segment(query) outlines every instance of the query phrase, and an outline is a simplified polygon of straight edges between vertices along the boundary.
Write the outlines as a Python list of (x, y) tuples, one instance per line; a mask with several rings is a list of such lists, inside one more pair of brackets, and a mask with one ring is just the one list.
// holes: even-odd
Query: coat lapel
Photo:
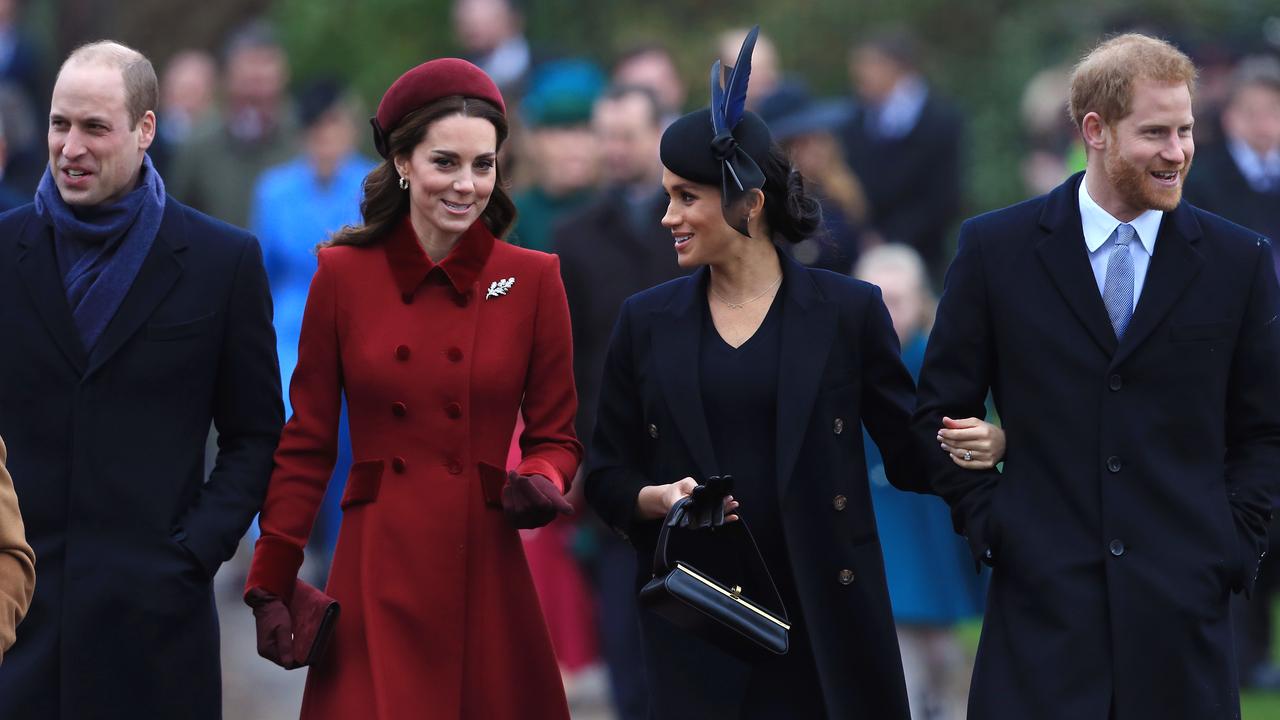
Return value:
[(43, 323), (57, 345), (78, 373), (83, 374), (87, 361), (86, 353), (74, 324), (57, 262), (53, 238), (48, 226), (33, 215), (24, 225), (18, 244), (18, 257), (17, 268), (26, 290)]
[(1117, 341), (1094, 277), (1084, 240), (1077, 196), (1079, 184), (1084, 176), (1081, 172), (1051, 192), (1040, 218), (1041, 227), (1048, 233), (1038, 243), (1036, 251), (1056, 287), (1095, 342), (1109, 355), (1113, 355), (1117, 347)]
[(1181, 203), (1173, 211), (1165, 213), (1158, 235), (1156, 245), (1131, 322), (1112, 360), (1113, 367), (1124, 361), (1155, 329), (1172, 308), (1185, 288), (1200, 272), (1205, 258), (1194, 247), (1201, 236), (1200, 226), (1185, 203)]
[(182, 272), (180, 254), (187, 246), (184, 220), (179, 205), (171, 198), (167, 198), (163, 220), (152, 247), (114, 317), (107, 326), (90, 354), (86, 377), (97, 371), (134, 335), (176, 283)]
[(821, 296), (809, 272), (786, 254), (779, 252), (784, 274), (782, 320), (777, 398), (776, 471), (780, 497), (785, 497), (799, 453), (809, 426), (813, 407), (835, 336), (836, 314), (834, 305)]
[(665, 308), (654, 313), (654, 346), (660, 386), (685, 445), (702, 476), (694, 479), (701, 481), (719, 472), (707, 427), (699, 380), (698, 363), (705, 308), (700, 296), (705, 287), (708, 271), (705, 267), (683, 280), (678, 291)]

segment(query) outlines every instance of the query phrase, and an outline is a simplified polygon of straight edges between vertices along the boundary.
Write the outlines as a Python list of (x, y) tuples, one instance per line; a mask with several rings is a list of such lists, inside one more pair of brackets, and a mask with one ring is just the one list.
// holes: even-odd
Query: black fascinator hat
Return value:
[(745, 109), (751, 57), (760, 27), (755, 25), (746, 36), (734, 66), (727, 69), (727, 80), (722, 83), (721, 63), (718, 59), (711, 68), (711, 106), (680, 117), (667, 128), (661, 140), (660, 155), (663, 165), (675, 174), (697, 183), (721, 186), (724, 218), (728, 224), (742, 234), (749, 236), (746, 211), (739, 204), (754, 189), (762, 189), (766, 180), (761, 168), (773, 142), (768, 126), (759, 116)]

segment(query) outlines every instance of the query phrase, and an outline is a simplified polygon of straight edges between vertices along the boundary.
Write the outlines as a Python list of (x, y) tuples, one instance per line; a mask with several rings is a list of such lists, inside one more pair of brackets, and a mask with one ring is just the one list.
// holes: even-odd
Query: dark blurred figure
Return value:
[(46, 160), (42, 133), (35, 131), (48, 125), (45, 110), (48, 106), (47, 79), (40, 59), (42, 54), (29, 34), (20, 27), (20, 16), (23, 3), (18, 0), (0, 0), (0, 87), (5, 93), (5, 103), (17, 111), (18, 117), (7, 113), (5, 119), (9, 124), (8, 164), (6, 184), (25, 196), (34, 191), (36, 183), (43, 172)]
[[(1226, 103), (1220, 117), (1224, 142), (1202, 148), (1197, 155), (1195, 171), (1188, 175), (1186, 197), (1191, 203), (1251, 229), (1275, 241), (1280, 240), (1280, 60), (1269, 56), (1254, 56), (1241, 61), (1234, 75)], [(1280, 270), (1280, 253), (1276, 260)]]
[[(603, 188), (589, 205), (556, 226), (553, 250), (559, 254), (573, 326), (575, 377), (579, 400), (578, 437), (591, 437), (608, 342), (622, 301), (636, 292), (684, 274), (675, 261), (671, 233), (660, 224), (667, 202), (660, 183), (659, 143), (664, 126), (660, 101), (650, 88), (638, 86), (613, 86), (595, 103), (591, 126), (599, 145)], [(620, 720), (645, 720), (648, 710), (636, 601), (635, 556), (629, 545), (593, 519), (583, 529), (592, 539), (593, 555), (587, 560), (597, 590), (600, 646), (609, 671), (614, 702)]]
[[(22, 193), (14, 189), (6, 182), (0, 182), (0, 212), (4, 212), (32, 201), (32, 195)], [(0, 111), (0, 181), (4, 180), (6, 176), (8, 153), (8, 146), (7, 126), (4, 113)]]
[(524, 34), (524, 17), (515, 0), (454, 0), (452, 16), (455, 37), (464, 52), (463, 57), (480, 67), (493, 79), (509, 102), (513, 103), (523, 94), (526, 82), (535, 62), (534, 54)]
[(210, 54), (201, 50), (191, 49), (177, 52), (167, 63), (160, 77), (160, 105), (157, 116), (164, 121), (158, 126), (156, 139), (149, 152), (156, 167), (163, 174), (171, 170), (177, 151), (191, 142), (212, 135), (217, 127), (217, 119), (213, 111), (214, 99), (218, 79), (216, 62)]
[(242, 29), (229, 41), (225, 57), (225, 100), (219, 127), (206, 137), (189, 143), (178, 154), (173, 164), (171, 191), (174, 196), (198, 209), (237, 226), (248, 227), (253, 184), (264, 169), (287, 161), (297, 151), (296, 124), (285, 94), (289, 76), (288, 60), (270, 25), (255, 21)]
[(847, 275), (851, 272), (864, 245), (875, 244), (875, 235), (862, 232), (868, 213), (866, 196), (861, 182), (845, 161), (835, 130), (848, 121), (849, 109), (846, 102), (816, 101), (802, 84), (788, 80), (761, 101), (757, 111), (770, 127), (774, 137), (788, 153), (794, 165), (823, 207), (823, 220), (821, 232), (800, 242), (784, 246), (795, 259), (806, 266), (822, 268)]
[[(747, 109), (758, 111), (761, 101), (775, 91), (783, 79), (779, 55), (773, 41), (762, 32), (758, 35), (751, 58), (750, 81), (746, 102)], [(717, 53), (725, 73), (737, 62), (737, 56), (749, 29), (745, 27), (726, 30), (717, 37)]]
[(912, 36), (894, 31), (875, 36), (852, 50), (849, 69), (860, 103), (842, 133), (848, 164), (863, 181), (870, 207), (870, 226), (886, 242), (898, 242), (912, 246), (921, 254), (933, 278), (938, 279), (947, 266), (946, 237), (960, 210), (962, 183), (960, 158), (963, 132), (961, 113), (929, 87), (920, 70), (918, 49)]
[(1033, 197), (1047, 193), (1060, 184), (1070, 175), (1085, 168), (1084, 148), (1079, 135), (1070, 122), (1064, 98), (1069, 94), (1070, 67), (1055, 66), (1039, 71), (1026, 83), (1021, 100), (1020, 109), (1027, 145), (1027, 149), (1021, 167), (1023, 183), (1029, 197)]
[(661, 43), (652, 42), (634, 46), (620, 55), (614, 64), (611, 80), (616, 87), (635, 86), (650, 88), (655, 95), (659, 104), (663, 128), (682, 113), (687, 97), (687, 88), (680, 74), (678, 66), (669, 48)]
[(603, 74), (593, 64), (579, 60), (559, 60), (540, 66), (530, 79), (529, 89), (521, 107), (521, 116), (528, 130), (523, 137), (526, 166), (531, 176), (531, 186), (513, 196), (519, 215), (511, 239), (515, 245), (542, 251), (550, 250), (552, 228), (559, 219), (584, 206), (592, 197), (597, 187), (598, 171), (598, 152), (596, 138), (590, 125), (593, 104), (604, 87)]
[[(1243, 59), (1235, 72), (1220, 119), (1224, 142), (1200, 150), (1194, 170), (1188, 176), (1186, 196), (1191, 203), (1240, 224), (1271, 239), (1273, 252), (1280, 237), (1280, 61), (1268, 55)], [(1280, 668), (1271, 661), (1273, 628), (1271, 609), (1280, 581), (1280, 523), (1272, 522), (1271, 550), (1262, 562), (1252, 598), (1234, 597), (1231, 605), (1241, 686), (1280, 690)], [(1279, 271), (1280, 253), (1273, 253)]]

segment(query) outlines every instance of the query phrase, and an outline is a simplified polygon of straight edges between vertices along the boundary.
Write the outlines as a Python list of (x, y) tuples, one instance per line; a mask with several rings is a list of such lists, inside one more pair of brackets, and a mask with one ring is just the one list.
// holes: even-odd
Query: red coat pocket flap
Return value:
[(345, 510), (352, 506), (356, 506), (374, 501), (378, 495), (385, 462), (382, 459), (357, 462), (352, 465), (349, 473), (344, 492), (340, 505), (341, 509)]
[(478, 463), (478, 468), (482, 490), (486, 504), (495, 507), (501, 507), (501, 491), (507, 480), (507, 472), (502, 468), (483, 461)]

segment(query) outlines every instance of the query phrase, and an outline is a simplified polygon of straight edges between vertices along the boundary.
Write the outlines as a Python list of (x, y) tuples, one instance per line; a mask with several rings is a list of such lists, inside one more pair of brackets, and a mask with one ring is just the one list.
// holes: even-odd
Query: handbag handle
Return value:
[[(669, 572), (671, 568), (667, 550), (672, 528), (678, 528), (692, 500), (691, 496), (684, 496), (673, 504), (661, 526), (655, 550), (652, 569), (654, 577)], [(746, 538), (749, 547), (756, 564), (763, 572), (763, 576), (768, 582), (769, 589), (784, 622), (790, 622), (780, 594), (755, 540), (740, 512), (737, 512), (738, 520), (734, 523), (739, 525)]]

